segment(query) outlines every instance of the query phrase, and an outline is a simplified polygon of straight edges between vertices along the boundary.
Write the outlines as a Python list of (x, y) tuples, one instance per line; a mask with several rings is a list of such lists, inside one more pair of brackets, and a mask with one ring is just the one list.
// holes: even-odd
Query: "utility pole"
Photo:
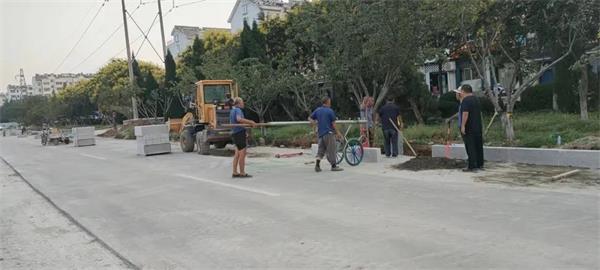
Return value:
[[(135, 85), (135, 81), (133, 72), (132, 61), (132, 57), (130, 47), (128, 32), (127, 21), (125, 4), (125, 0), (121, 0), (122, 4), (123, 20), (125, 37), (127, 54), (128, 63), (128, 67), (130, 83), (132, 86)], [(138, 119), (138, 112), (137, 103), (136, 99), (134, 94), (134, 96), (132, 96), (132, 101), (133, 117), (134, 119)]]
[(163, 59), (166, 59), (167, 52), (167, 48), (166, 48), (164, 31), (163, 18), (162, 14), (161, 1), (159, 0), (157, 0), (158, 6), (159, 18), (160, 22), (161, 38), (162, 45), (163, 49)]

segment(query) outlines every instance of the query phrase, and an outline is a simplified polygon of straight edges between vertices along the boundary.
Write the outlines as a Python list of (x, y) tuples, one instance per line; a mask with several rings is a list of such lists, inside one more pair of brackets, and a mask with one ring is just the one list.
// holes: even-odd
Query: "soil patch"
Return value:
[[(423, 156), (430, 157), (432, 156), (432, 149), (431, 145), (421, 144), (415, 144), (411, 141), (411, 145), (419, 157)], [(412, 151), (408, 146), (408, 145), (404, 143), (403, 150), (405, 155), (414, 156), (413, 152)]]
[(97, 136), (102, 137), (114, 137), (116, 136), (118, 132), (111, 128), (106, 131), (102, 133), (97, 135)]
[(582, 188), (593, 186), (600, 187), (600, 171), (597, 170), (583, 169), (578, 173), (565, 178), (554, 181), (550, 177), (573, 170), (573, 167), (545, 166), (537, 166), (522, 164), (498, 164), (498, 166), (484, 175), (475, 177), (475, 181), (491, 183), (498, 183), (513, 186), (532, 186), (555, 185), (559, 185)]
[(426, 170), (454, 169), (466, 168), (466, 162), (463, 160), (449, 159), (438, 157), (419, 156), (412, 159), (406, 162), (392, 166), (395, 168), (401, 170), (419, 171)]
[(600, 150), (600, 137), (592, 136), (587, 136), (571, 142), (562, 147), (564, 149), (572, 149), (591, 150)]

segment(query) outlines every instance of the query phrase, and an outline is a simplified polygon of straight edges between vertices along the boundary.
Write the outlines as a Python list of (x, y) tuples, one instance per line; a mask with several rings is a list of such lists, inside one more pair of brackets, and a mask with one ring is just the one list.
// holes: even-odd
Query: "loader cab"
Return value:
[(236, 86), (232, 80), (203, 80), (196, 83), (196, 105), (198, 118), (200, 123), (205, 123), (214, 128), (218, 127), (229, 122), (229, 115), (231, 107), (231, 100), (238, 96), (238, 91)]

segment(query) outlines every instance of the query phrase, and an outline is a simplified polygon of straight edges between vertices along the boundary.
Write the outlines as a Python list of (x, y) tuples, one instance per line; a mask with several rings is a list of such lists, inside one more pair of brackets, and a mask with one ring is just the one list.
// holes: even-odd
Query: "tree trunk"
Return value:
[(512, 112), (506, 112), (502, 113), (501, 118), (502, 123), (505, 130), (505, 136), (507, 140), (510, 144), (512, 144), (515, 138), (514, 127), (513, 125)]
[[(259, 117), (259, 123), (265, 123), (265, 119), (264, 116), (265, 112), (263, 112), (258, 115)], [(266, 130), (264, 126), (261, 126), (261, 136), (266, 136)]]
[(588, 112), (587, 100), (588, 90), (588, 78), (587, 65), (583, 65), (583, 67), (581, 71), (581, 78), (579, 88), (579, 96), (580, 110), (580, 114), (581, 120), (587, 121), (589, 119)]
[(410, 104), (412, 110), (419, 125), (420, 123), (420, 125), (424, 124), (424, 121), (420, 111), (418, 107), (418, 105), (414, 98), (409, 98), (408, 100)]
[(557, 99), (558, 101), (558, 96), (556, 92), (556, 91), (557, 90), (553, 91), (552, 102), (552, 107), (553, 111), (558, 112), (559, 110), (558, 102)]

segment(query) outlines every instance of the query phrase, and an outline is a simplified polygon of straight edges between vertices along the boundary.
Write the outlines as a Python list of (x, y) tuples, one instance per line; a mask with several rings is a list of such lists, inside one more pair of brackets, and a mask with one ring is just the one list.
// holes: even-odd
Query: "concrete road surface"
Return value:
[(478, 268), (531, 269), (565, 268), (600, 269), (600, 197), (597, 190), (521, 188), (472, 182), (465, 174), (452, 172), (410, 173), (389, 170), (383, 165), (366, 164), (340, 172), (313, 173), (311, 165), (304, 164), (308, 157), (284, 159), (251, 158), (248, 171), (256, 176), (251, 179), (231, 179), (230, 158), (201, 156), (194, 153), (181, 153), (175, 145), (173, 154), (148, 157), (135, 156), (135, 141), (98, 139), (96, 146), (81, 148), (70, 146), (42, 146), (32, 138), (0, 137), (0, 156), (22, 174), (29, 182), (120, 255), (142, 269), (235, 269), (256, 268), (365, 269), (414, 269), (418, 268), (453, 269)]

